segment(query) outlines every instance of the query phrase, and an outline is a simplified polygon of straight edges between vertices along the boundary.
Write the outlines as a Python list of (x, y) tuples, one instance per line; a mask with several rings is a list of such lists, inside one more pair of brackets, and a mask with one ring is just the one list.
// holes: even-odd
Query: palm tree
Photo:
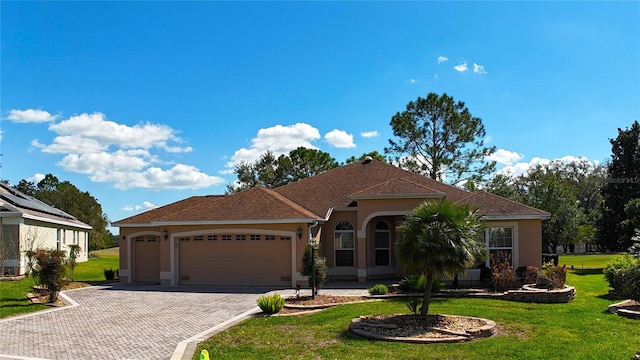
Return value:
[(426, 284), (420, 315), (427, 316), (431, 295), (431, 290), (434, 280), (464, 272), (478, 260), (486, 259), (485, 245), (478, 241), (482, 226), (475, 212), (471, 212), (469, 206), (455, 204), (447, 200), (442, 200), (434, 202), (425, 202), (409, 213), (401, 223), (398, 229), (400, 235), (395, 244), (395, 253), (399, 262), (408, 272), (425, 274)]

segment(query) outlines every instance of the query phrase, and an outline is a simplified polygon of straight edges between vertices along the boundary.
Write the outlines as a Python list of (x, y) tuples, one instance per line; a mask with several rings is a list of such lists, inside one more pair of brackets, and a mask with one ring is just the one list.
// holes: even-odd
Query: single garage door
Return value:
[(138, 282), (143, 282), (160, 283), (160, 244), (157, 236), (141, 236), (133, 238), (134, 248), (134, 257), (135, 255), (133, 281)]
[(291, 237), (286, 236), (262, 234), (205, 234), (188, 237), (180, 237), (176, 238), (179, 248), (179, 277), (181, 285), (242, 285), (265, 286), (291, 286)]

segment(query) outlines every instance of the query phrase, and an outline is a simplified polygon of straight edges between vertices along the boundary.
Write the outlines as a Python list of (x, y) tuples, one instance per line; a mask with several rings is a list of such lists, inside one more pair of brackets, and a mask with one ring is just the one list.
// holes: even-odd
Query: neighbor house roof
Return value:
[(464, 203), (479, 209), (479, 213), (488, 218), (547, 218), (549, 213), (485, 192), (472, 193), (377, 160), (368, 160), (339, 167), (320, 174), (272, 189), (256, 187), (234, 194), (223, 196), (203, 196), (193, 197), (115, 222), (114, 226), (142, 224), (200, 223), (250, 221), (256, 222), (265, 221), (269, 222), (308, 219), (324, 219), (335, 208), (352, 206), (360, 199), (400, 198), (404, 197), (421, 198), (445, 198), (453, 202)]
[(0, 201), (1, 213), (3, 217), (16, 216), (39, 221), (80, 228), (90, 230), (91, 226), (84, 223), (73, 216), (61, 210), (51, 206), (31, 196), (25, 194), (15, 189), (8, 185), (0, 183)]

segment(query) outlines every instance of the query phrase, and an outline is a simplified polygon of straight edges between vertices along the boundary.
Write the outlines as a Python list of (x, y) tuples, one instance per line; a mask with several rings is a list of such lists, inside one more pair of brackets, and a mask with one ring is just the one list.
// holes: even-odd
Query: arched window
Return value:
[(354, 232), (352, 224), (346, 221), (342, 221), (335, 226), (334, 233), (335, 264), (336, 267), (354, 267), (354, 255), (355, 245)]
[(374, 243), (375, 251), (375, 266), (390, 266), (390, 231), (389, 227), (387, 223), (382, 221), (378, 221), (376, 225), (375, 230), (375, 245)]

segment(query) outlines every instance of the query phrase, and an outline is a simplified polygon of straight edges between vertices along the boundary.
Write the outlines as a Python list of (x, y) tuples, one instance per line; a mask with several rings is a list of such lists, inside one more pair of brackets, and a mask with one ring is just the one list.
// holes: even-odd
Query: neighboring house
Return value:
[(20, 192), (5, 184), (0, 183), (0, 252), (5, 274), (18, 275), (24, 274), (27, 268), (27, 258), (24, 251), (39, 249), (56, 249), (65, 251), (69, 255), (69, 245), (74, 244), (79, 245), (81, 250), (76, 259), (80, 262), (86, 261), (88, 256), (89, 232), (92, 228), (73, 216)]
[[(489, 252), (507, 251), (512, 254), (514, 267), (530, 265), (540, 267), (542, 262), (541, 221), (549, 218), (549, 213), (485, 192), (468, 192), (382, 162), (369, 159), (341, 167), (273, 189), (255, 187), (239, 193), (223, 196), (195, 196), (115, 222), (113, 226), (120, 227), (120, 280), (126, 282), (149, 282), (170, 285), (249, 285), (293, 286), (306, 280), (299, 273), (304, 249), (311, 237), (320, 244), (320, 254), (326, 258), (329, 279), (350, 279), (362, 281), (401, 276), (402, 272), (393, 254), (397, 225), (407, 213), (423, 202), (443, 199), (477, 208), (486, 225), (485, 237)], [(480, 269), (473, 269), (465, 276), (478, 279)]]

